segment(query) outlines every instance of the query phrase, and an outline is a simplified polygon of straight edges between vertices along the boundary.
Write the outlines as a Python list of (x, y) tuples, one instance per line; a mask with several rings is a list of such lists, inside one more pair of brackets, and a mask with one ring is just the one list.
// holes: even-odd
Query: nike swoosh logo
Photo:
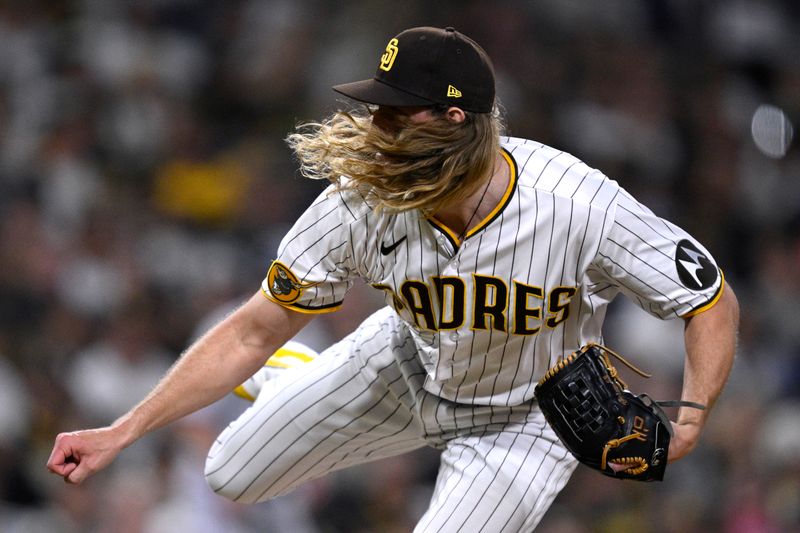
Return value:
[(380, 249), (381, 254), (385, 256), (391, 253), (402, 243), (406, 240), (407, 236), (404, 236), (392, 244), (387, 246), (382, 242)]

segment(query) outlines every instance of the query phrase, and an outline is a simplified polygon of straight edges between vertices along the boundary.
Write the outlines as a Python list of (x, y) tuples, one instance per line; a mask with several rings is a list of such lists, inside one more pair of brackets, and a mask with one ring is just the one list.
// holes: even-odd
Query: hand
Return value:
[(671, 422), (674, 433), (670, 441), (668, 456), (668, 462), (671, 463), (680, 459), (688, 454), (695, 448), (698, 443), (701, 431), (700, 425), (693, 423), (681, 423)]
[(52, 451), (47, 463), (47, 468), (52, 472), (63, 477), (67, 483), (76, 484), (80, 483), (91, 475), (107, 466), (120, 452), (124, 447), (121, 437), (116, 429), (112, 427), (65, 433), (61, 433), (57, 437)]

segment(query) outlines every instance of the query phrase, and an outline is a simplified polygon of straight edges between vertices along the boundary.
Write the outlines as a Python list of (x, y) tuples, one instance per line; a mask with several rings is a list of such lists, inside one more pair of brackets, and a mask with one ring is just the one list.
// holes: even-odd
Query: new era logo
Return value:
[(462, 92), (458, 90), (458, 89), (451, 85), (448, 85), (447, 92), (447, 97), (458, 98), (462, 97)]

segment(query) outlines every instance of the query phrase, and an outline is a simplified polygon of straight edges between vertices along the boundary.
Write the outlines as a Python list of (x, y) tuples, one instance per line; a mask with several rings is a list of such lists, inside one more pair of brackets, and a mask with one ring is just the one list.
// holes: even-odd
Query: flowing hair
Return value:
[(373, 125), (370, 111), (339, 111), (324, 121), (302, 124), (286, 139), (300, 163), (300, 172), (307, 178), (328, 180), (337, 186), (337, 190), (357, 190), (375, 202), (375, 208), (401, 211), (418, 208), (427, 214), (432, 214), (445, 204), (467, 198), (492, 172), (503, 128), (499, 105), (490, 113), (467, 113), (463, 123), (454, 123), (446, 118), (444, 108), (434, 108), (434, 119), (423, 123), (414, 123), (402, 115), (393, 116), (390, 127), (379, 128)]

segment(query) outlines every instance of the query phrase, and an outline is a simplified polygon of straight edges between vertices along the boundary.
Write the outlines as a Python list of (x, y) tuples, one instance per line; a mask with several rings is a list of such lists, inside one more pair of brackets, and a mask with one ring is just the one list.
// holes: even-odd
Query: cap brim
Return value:
[(436, 103), (426, 99), (406, 92), (374, 79), (368, 79), (350, 83), (336, 85), (332, 87), (333, 90), (350, 98), (361, 102), (378, 105), (391, 106), (421, 106), (432, 105)]

